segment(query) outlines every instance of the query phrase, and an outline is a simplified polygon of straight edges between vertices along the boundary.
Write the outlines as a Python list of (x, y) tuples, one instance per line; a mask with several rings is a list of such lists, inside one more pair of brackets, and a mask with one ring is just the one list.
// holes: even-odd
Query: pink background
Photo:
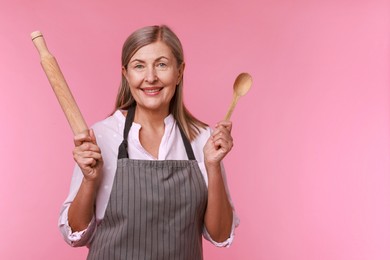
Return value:
[(227, 249), (217, 249), (205, 243), (205, 259), (258, 259), (275, 260), (349, 259), (390, 260), (390, 91), (390, 18), (390, 4), (388, 0), (276, 1), (261, 0), (159, 1), (98, 1), (0, 0), (0, 120), (1, 151), (0, 214), (0, 259), (85, 259), (86, 248), (74, 249), (66, 245), (56, 227), (60, 205), (67, 195), (73, 166), (72, 151), (72, 134), (40, 65), (38, 55), (30, 39), (30, 32), (37, 30), (43, 31), (49, 47), (57, 59), (89, 125), (104, 118), (112, 109), (120, 74), (120, 49), (127, 35), (140, 26), (165, 23), (172, 27), (182, 40), (186, 54), (185, 95), (187, 105), (194, 114), (212, 125), (223, 118), (231, 99), (233, 81), (241, 71), (253, 74), (254, 82), (251, 92), (241, 99), (233, 115), (235, 148), (225, 161), (232, 195), (241, 220), (233, 246)]

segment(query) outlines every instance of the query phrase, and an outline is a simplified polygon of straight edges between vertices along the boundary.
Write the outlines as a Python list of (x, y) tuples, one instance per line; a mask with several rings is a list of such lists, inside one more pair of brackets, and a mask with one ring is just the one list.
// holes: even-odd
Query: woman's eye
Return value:
[(163, 63), (159, 63), (158, 62), (157, 67), (162, 68), (166, 68), (167, 66), (167, 64)]
[(141, 64), (138, 64), (133, 67), (136, 69), (142, 69), (145, 67)]

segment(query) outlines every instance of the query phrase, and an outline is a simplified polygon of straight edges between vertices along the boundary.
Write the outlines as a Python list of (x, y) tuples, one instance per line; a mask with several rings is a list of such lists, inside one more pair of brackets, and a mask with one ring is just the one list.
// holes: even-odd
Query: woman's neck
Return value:
[(166, 112), (160, 111), (155, 111), (147, 110), (137, 106), (135, 112), (134, 121), (142, 126), (139, 133), (139, 139), (141, 144), (146, 151), (156, 159), (158, 158), (160, 144), (165, 131), (165, 124), (164, 120), (165, 120), (169, 113), (168, 109)]
[(144, 109), (140, 107), (137, 106), (135, 111), (134, 122), (138, 123), (139, 124), (144, 128), (150, 128), (152, 129), (161, 128), (161, 126), (164, 126), (164, 122), (165, 118), (169, 115), (169, 110), (163, 111), (160, 110), (156, 111)]

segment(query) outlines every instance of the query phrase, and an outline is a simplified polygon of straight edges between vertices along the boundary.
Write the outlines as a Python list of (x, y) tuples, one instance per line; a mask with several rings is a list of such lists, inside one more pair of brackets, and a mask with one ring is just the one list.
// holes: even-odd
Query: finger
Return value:
[(89, 129), (89, 134), (91, 138), (91, 142), (95, 144), (97, 144), (96, 139), (96, 137), (94, 133), (93, 129)]
[(76, 161), (78, 165), (81, 169), (92, 169), (92, 166), (96, 164), (96, 160), (92, 158), (78, 157), (77, 156)]
[[(90, 149), (88, 150), (84, 150), (80, 148), (82, 147), (76, 147), (73, 152), (73, 156), (75, 161), (79, 164), (85, 163), (84, 162), (84, 160), (90, 158), (96, 160), (102, 160), (102, 156), (100, 152), (100, 149), (96, 146), (94, 144), (94, 147), (97, 147), (98, 150), (94, 151)], [(85, 146), (86, 144), (84, 143), (83, 145)]]
[(230, 136), (231, 134), (231, 127), (226, 126), (222, 125), (218, 125), (216, 129), (215, 129), (213, 133), (214, 135), (220, 133), (218, 132), (223, 132), (225, 134)]
[(78, 147), (73, 150), (73, 156), (75, 159), (78, 158), (92, 158), (99, 159), (101, 158), (101, 154), (99, 150), (85, 149), (80, 148), (82, 147)]
[(83, 132), (83, 133), (78, 134), (74, 136), (74, 142), (75, 146), (79, 146), (83, 143), (85, 142), (89, 142), (91, 141), (91, 137), (86, 133)]
[(216, 139), (222, 138), (228, 141), (232, 141), (233, 139), (229, 131), (225, 128), (221, 128), (221, 129), (216, 130), (213, 134), (212, 136), (213, 140), (218, 140)]
[(214, 144), (216, 142), (220, 142), (220, 141), (228, 143), (232, 143), (233, 141), (233, 139), (228, 137), (224, 135), (217, 135), (219, 136), (215, 136), (213, 139)]
[(80, 145), (80, 146), (76, 148), (79, 151), (89, 151), (98, 152), (100, 153), (101, 151), (99, 147), (95, 144), (91, 142), (84, 142), (84, 143)]
[(75, 160), (81, 169), (90, 170), (91, 170), (97, 166), (98, 164), (102, 163), (102, 160), (99, 159), (99, 156), (95, 157), (84, 157), (77, 155), (75, 158)]
[(101, 160), (102, 159), (102, 155), (101, 154), (97, 152), (88, 151), (84, 151), (82, 152), (76, 153), (74, 156), (75, 160), (79, 163), (84, 163), (84, 160), (89, 159), (97, 160)]
[(94, 164), (96, 164), (96, 160), (92, 158), (82, 158), (81, 162), (81, 166), (82, 164), (84, 168), (86, 167), (90, 167)]
[(233, 146), (233, 142), (222, 138), (220, 138), (214, 141), (214, 146), (216, 150), (220, 150), (221, 149), (226, 152), (230, 151)]
[(219, 122), (218, 122), (215, 127), (215, 128), (226, 127), (224, 128), (228, 129), (229, 132), (231, 132), (232, 128), (232, 123), (233, 122), (224, 120)]

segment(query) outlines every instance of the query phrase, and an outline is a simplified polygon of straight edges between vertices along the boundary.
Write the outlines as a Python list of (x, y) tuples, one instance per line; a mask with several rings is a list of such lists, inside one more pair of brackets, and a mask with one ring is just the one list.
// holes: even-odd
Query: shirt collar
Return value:
[[(124, 125), (126, 118), (121, 110), (116, 110), (114, 114), (114, 116), (118, 118)], [(164, 120), (164, 124), (167, 126), (171, 126), (175, 121), (175, 120), (172, 114), (169, 114)], [(140, 125), (138, 124), (133, 122), (133, 124)]]

